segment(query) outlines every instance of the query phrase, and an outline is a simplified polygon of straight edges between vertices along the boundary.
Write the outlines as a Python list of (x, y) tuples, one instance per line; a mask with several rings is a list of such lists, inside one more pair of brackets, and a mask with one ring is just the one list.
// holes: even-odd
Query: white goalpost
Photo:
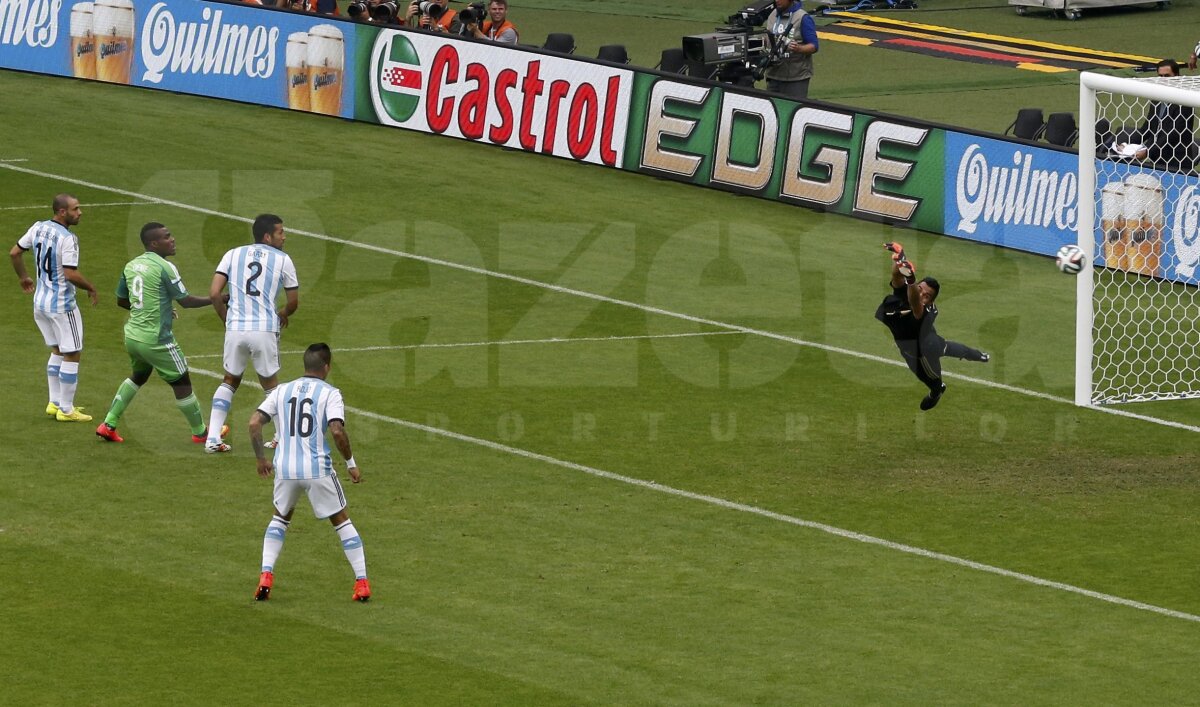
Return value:
[(1200, 77), (1123, 78), (1085, 72), (1081, 74), (1080, 97), (1078, 246), (1089, 256), (1077, 283), (1075, 403), (1080, 406), (1200, 397), (1200, 180), (1192, 170), (1197, 162), (1194, 115), (1200, 108)]

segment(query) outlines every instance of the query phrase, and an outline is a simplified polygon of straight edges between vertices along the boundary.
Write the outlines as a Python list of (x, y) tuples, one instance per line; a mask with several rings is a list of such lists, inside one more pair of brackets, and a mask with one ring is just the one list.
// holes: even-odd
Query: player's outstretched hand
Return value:
[(905, 253), (902, 244), (898, 242), (889, 242), (884, 244), (884, 248), (890, 252), (894, 261), (900, 261), (905, 260)]

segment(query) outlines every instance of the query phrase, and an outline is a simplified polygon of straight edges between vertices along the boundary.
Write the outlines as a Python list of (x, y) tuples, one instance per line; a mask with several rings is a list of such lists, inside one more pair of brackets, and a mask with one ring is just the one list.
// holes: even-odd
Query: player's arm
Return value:
[(298, 308), (298, 288), (285, 288), (285, 304), (277, 312), (281, 327), (287, 327), (290, 317)]
[(361, 480), (361, 473), (352, 455), (349, 437), (344, 425), (343, 421), (334, 419), (329, 422), (329, 429), (337, 448), (347, 463), (347, 470), (353, 483), (359, 483)]
[(263, 440), (262, 430), (264, 425), (270, 421), (270, 416), (261, 410), (256, 410), (252, 415), (249, 422), (249, 429), (251, 444), (256, 458), (257, 472), (261, 477), (268, 478), (273, 474), (273, 462), (266, 457), (266, 451)]
[(129, 292), (126, 278), (123, 272), (117, 286), (115, 293), (118, 306), (127, 310), (131, 310), (131, 302), (129, 298)]
[(208, 297), (200, 297), (192, 295), (187, 295), (177, 300), (183, 308), (200, 308), (207, 307), (212, 305), (212, 299)]
[(214, 275), (210, 285), (209, 296), (213, 307), (221, 321), (226, 321), (228, 309), (226, 303), (226, 298), (222, 296), (222, 292), (228, 281), (228, 277), (223, 273), (217, 270)]
[(76, 287), (87, 291), (91, 302), (94, 306), (98, 304), (99, 300), (98, 292), (94, 285), (85, 277), (76, 268), (64, 265), (63, 268), (64, 277)]
[(907, 295), (913, 317), (918, 320), (923, 318), (925, 308), (921, 300), (921, 294), (918, 285), (914, 283), (907, 284)]
[(33, 293), (35, 288), (34, 280), (28, 275), (23, 259), (23, 255), (26, 249), (17, 244), (13, 246), (10, 252), (10, 256), (13, 268), (19, 280), (20, 286), (25, 293)]

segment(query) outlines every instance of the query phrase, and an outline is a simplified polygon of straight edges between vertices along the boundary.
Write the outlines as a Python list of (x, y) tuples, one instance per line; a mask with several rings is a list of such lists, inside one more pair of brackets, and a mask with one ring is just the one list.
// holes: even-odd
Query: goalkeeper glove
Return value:
[(897, 263), (897, 270), (904, 278), (906, 284), (910, 285), (915, 282), (915, 265), (907, 260), (899, 260)]
[(906, 259), (902, 244), (898, 242), (889, 242), (884, 244), (884, 248), (890, 252), (894, 261), (902, 261)]

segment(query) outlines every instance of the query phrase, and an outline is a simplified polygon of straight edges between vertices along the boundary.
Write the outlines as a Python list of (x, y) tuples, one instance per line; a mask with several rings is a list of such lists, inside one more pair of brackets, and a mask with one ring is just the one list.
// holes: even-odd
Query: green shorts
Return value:
[(174, 383), (184, 376), (188, 371), (186, 359), (175, 341), (164, 343), (150, 344), (125, 338), (125, 346), (130, 358), (132, 370), (135, 374), (140, 373), (148, 374), (152, 368), (166, 383)]

